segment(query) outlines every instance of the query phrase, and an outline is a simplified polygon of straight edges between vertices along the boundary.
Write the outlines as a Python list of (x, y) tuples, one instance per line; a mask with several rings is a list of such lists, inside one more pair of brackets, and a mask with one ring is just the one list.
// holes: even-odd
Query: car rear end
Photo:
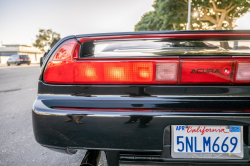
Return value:
[(19, 55), (18, 63), (21, 64), (26, 64), (30, 65), (31, 61), (30, 62), (30, 57), (27, 55)]
[(106, 151), (109, 165), (114, 161), (129, 164), (203, 164), (207, 163), (214, 164), (247, 164), (249, 159), (250, 87), (250, 57), (249, 53), (250, 31), (178, 31), (162, 32), (140, 32), (80, 35), (67, 37), (58, 42), (49, 53), (43, 64), (38, 83), (38, 96), (33, 106), (33, 126), (35, 138), (39, 144), (56, 151), (74, 154), (77, 150)]

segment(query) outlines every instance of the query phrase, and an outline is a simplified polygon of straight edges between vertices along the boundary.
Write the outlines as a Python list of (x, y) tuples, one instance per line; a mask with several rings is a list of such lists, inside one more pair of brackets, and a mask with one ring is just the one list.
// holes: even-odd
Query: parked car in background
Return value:
[[(227, 165), (249, 164), (250, 158), (250, 51), (250, 31), (164, 31), (93, 34), (70, 36), (60, 40), (50, 51), (44, 60), (38, 83), (38, 95), (33, 106), (33, 130), (37, 142), (43, 146), (61, 153), (74, 154), (79, 150), (87, 150), (81, 164), (97, 166), (101, 151), (105, 151), (107, 159), (108, 166), (116, 166), (120, 164), (153, 164), (190, 165), (201, 164), (214, 165), (218, 164)], [(235, 41), (243, 45), (244, 50), (233, 49)], [(228, 48), (221, 48), (220, 45), (228, 45)]]
[(31, 62), (29, 56), (27, 55), (11, 55), (9, 59), (7, 61), (7, 66), (10, 66), (10, 64), (20, 65), (21, 64), (25, 64), (30, 65)]

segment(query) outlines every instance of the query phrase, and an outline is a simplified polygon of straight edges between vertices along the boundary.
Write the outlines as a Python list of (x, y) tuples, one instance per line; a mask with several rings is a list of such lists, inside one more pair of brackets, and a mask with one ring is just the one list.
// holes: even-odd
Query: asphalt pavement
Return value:
[[(39, 64), (34, 64), (29, 66), (28, 65), (14, 66), (7, 67), (6, 65), (0, 65), (0, 165), (9, 166), (34, 166), (32, 165), (39, 166), (41, 165), (52, 166), (64, 165), (69, 166), (76, 166), (80, 165), (80, 163), (86, 151), (78, 151), (75, 155), (71, 155), (63, 154), (56, 152), (52, 151), (41, 146), (36, 142), (33, 134), (31, 113), (32, 105), (36, 98), (37, 94), (37, 82), (40, 70)], [(107, 165), (105, 157), (102, 151), (102, 155), (99, 165), (103, 166)]]

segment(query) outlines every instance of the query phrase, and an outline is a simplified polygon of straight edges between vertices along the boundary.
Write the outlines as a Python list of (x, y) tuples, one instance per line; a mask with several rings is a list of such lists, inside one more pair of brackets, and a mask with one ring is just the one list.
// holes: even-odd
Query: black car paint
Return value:
[[(201, 85), (197, 86), (187, 85), (178, 86), (164, 85), (54, 85), (43, 82), (43, 73), (46, 65), (50, 57), (57, 48), (65, 41), (69, 39), (73, 39), (76, 36), (69, 36), (58, 42), (51, 50), (46, 58), (42, 68), (39, 80), (38, 96), (33, 106), (33, 126), (35, 137), (38, 143), (46, 147), (71, 154), (75, 153), (74, 149), (90, 149), (126, 151), (130, 153), (137, 152), (144, 152), (159, 153), (162, 157), (171, 161), (181, 161), (171, 158), (170, 151), (171, 147), (170, 140), (170, 125), (209, 125), (213, 124), (220, 125), (239, 125), (244, 126), (244, 157), (242, 160), (226, 161), (229, 162), (248, 162), (249, 154), (249, 139), (250, 113), (201, 113), (179, 112), (102, 112), (65, 110), (53, 109), (52, 106), (63, 107), (106, 108), (106, 109), (117, 108), (144, 108), (156, 110), (160, 108), (178, 109), (182, 108), (187, 109), (200, 109), (207, 108), (215, 110), (223, 109), (228, 110), (249, 110), (250, 90), (250, 85), (245, 85), (241, 86), (237, 85)], [(150, 122), (148, 126), (144, 128), (137, 127), (137, 124), (125, 124), (130, 118), (135, 116), (146, 117), (150, 117)], [(142, 32), (108, 34), (78, 35), (77, 38), (96, 36), (123, 35), (171, 33), (184, 33), (185, 32)], [(68, 119), (67, 115), (75, 118), (83, 115), (82, 124), (79, 124), (73, 121), (69, 122), (64, 121)], [(232, 32), (245, 33), (250, 31), (234, 31)], [(184, 31), (187, 33), (198, 33), (194, 31)], [(203, 161), (198, 159), (194, 159), (191, 161)], [(217, 162), (222, 162), (226, 160), (217, 160)], [(224, 33), (222, 30), (217, 33)], [(206, 31), (208, 34), (212, 31)]]
[[(192, 109), (196, 102), (201, 107), (209, 103), (216, 108), (221, 109), (220, 105), (224, 105), (226, 109), (233, 109), (229, 106), (236, 105), (244, 105), (244, 109), (250, 107), (246, 103), (250, 99), (244, 97), (237, 100), (233, 99), (223, 98), (215, 104), (216, 98), (211, 97), (205, 101), (198, 99), (191, 99), (187, 97), (168, 100), (169, 97), (143, 97), (139, 98), (131, 97), (121, 97), (119, 102), (117, 96), (111, 97), (102, 97), (104, 96), (90, 97), (45, 95), (39, 95), (33, 109), (33, 124), (36, 140), (41, 144), (48, 147), (58, 147), (66, 149), (90, 149), (111, 150), (145, 152), (157, 152), (165, 154), (165, 158), (171, 159), (170, 154), (165, 152), (171, 148), (170, 141), (170, 132), (164, 134), (165, 128), (171, 125), (209, 125), (213, 124), (220, 125), (238, 125), (245, 126), (248, 130), (250, 113), (196, 113), (168, 112), (101, 112), (52, 109), (52, 106), (74, 107), (97, 108), (138, 108), (138, 104), (142, 108), (153, 108), (156, 110), (162, 106), (164, 108), (176, 108), (176, 106), (188, 108), (188, 104)], [(125, 123), (132, 117), (138, 117), (143, 118), (151, 118), (147, 127), (141, 128), (137, 123), (129, 124)], [(75, 119), (79, 116), (83, 116), (82, 124), (79, 124), (74, 121), (69, 122), (65, 122), (70, 114)], [(249, 150), (249, 134), (247, 129), (244, 142), (246, 154)], [(244, 159), (248, 159), (248, 155), (244, 155)]]

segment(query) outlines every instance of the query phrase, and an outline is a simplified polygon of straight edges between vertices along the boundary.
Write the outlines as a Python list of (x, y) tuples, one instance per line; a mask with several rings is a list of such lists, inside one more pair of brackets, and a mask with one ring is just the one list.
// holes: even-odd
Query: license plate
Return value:
[(213, 126), (205, 125), (207, 126), (193, 125), (172, 125), (172, 143), (171, 154), (173, 158), (202, 158), (235, 159), (239, 159), (243, 158), (243, 126)]

